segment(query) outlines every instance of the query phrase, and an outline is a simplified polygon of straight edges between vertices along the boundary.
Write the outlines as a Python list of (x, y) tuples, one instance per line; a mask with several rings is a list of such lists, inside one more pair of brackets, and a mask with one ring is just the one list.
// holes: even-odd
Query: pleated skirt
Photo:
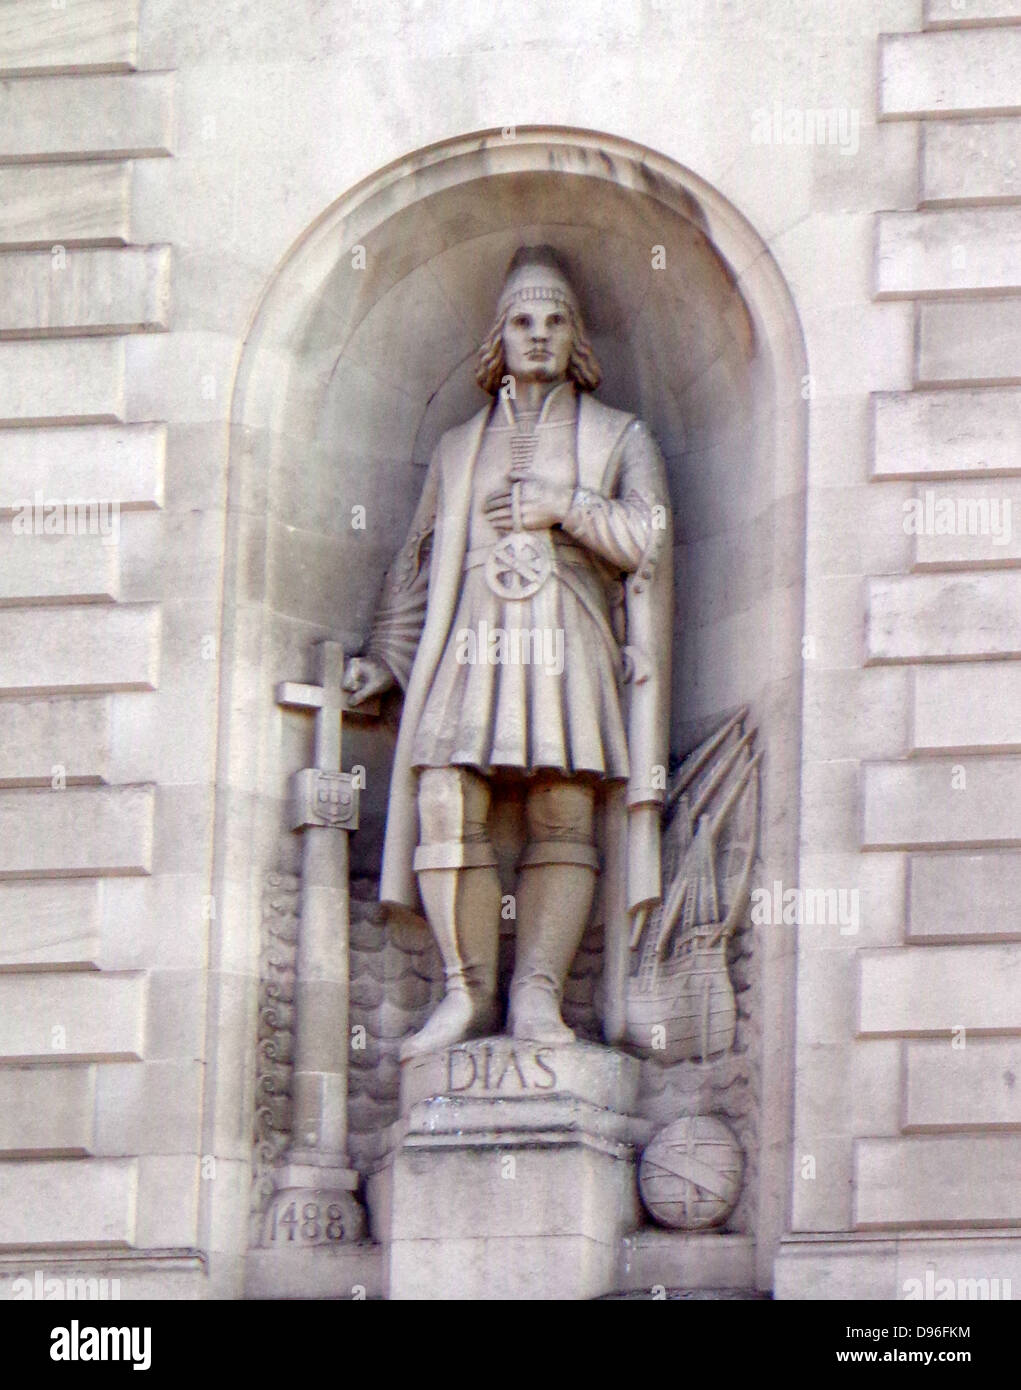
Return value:
[[(413, 741), (412, 762), (415, 767), (466, 765), (488, 774), (499, 769), (550, 770), (616, 780), (629, 777), (627, 740), (621, 702), (619, 654), (609, 635), (609, 612), (604, 589), (596, 575), (574, 572), (586, 591), (587, 606), (555, 572), (531, 598), (509, 601), (490, 591), (482, 567), (466, 572), (458, 608)], [(590, 607), (604, 615), (598, 622)]]

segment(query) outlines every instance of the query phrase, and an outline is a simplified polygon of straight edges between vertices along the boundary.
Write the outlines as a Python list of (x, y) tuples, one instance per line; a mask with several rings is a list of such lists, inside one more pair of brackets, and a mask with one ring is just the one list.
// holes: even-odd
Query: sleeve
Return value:
[(439, 452), (438, 447), (430, 463), (422, 493), (405, 541), (384, 578), (380, 599), (364, 653), (384, 662), (402, 688), (406, 689), (425, 620), (432, 546), (439, 506)]
[(664, 465), (655, 441), (645, 425), (636, 419), (626, 428), (619, 453), (619, 462), (612, 496), (583, 487), (576, 487), (570, 508), (562, 524), (564, 531), (626, 575), (641, 571), (655, 562), (665, 528), (663, 519), (669, 515), (669, 502)]

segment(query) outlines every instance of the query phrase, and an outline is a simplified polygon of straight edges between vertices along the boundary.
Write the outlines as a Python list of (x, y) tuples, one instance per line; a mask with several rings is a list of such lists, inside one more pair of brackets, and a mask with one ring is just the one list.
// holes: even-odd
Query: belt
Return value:
[[(566, 563), (575, 564), (588, 563), (589, 552), (582, 546), (571, 540), (554, 540), (553, 547), (555, 559), (563, 559)], [(490, 544), (473, 548), (467, 551), (463, 565), (464, 572), (487, 564), (495, 545), (500, 544), (499, 540)]]
[[(593, 600), (580, 576), (572, 571), (590, 562), (590, 554), (583, 546), (566, 539), (553, 542), (550, 536), (552, 555), (547, 573), (537, 576), (535, 583), (519, 595), (503, 597), (528, 597), (539, 589), (551, 573), (556, 575), (571, 592), (593, 621), (604, 643), (612, 664), (619, 677), (624, 674), (621, 650), (606, 616)], [(464, 572), (487, 565), (494, 550), (506, 540), (506, 535), (492, 544), (467, 551), (463, 566)], [(507, 534), (527, 536), (528, 532)]]

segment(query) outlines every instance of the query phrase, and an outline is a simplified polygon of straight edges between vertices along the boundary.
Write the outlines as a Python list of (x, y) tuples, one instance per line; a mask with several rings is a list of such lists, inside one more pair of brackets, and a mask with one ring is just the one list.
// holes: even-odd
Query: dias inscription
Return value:
[(532, 1046), (520, 1043), (510, 1047), (491, 1042), (474, 1047), (456, 1046), (446, 1051), (446, 1089), (449, 1094), (520, 1094), (553, 1090), (558, 1082), (553, 1062), (554, 1048), (547, 1046)]

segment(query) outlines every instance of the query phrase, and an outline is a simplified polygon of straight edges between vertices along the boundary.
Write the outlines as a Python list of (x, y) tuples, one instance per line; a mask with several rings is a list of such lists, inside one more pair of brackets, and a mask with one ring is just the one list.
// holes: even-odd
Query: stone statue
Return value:
[(503, 897), (489, 822), (503, 797), (523, 805), (524, 839), (515, 894), (516, 950), (506, 1029), (516, 1038), (554, 1045), (574, 1039), (559, 1012), (564, 981), (595, 906), (606, 929), (608, 961), (617, 963), (604, 1008), (608, 1041), (620, 1038), (631, 921), (660, 901), (660, 825), (666, 782), (672, 618), (671, 523), (664, 464), (649, 430), (635, 417), (594, 400), (600, 374), (565, 266), (552, 247), (521, 247), (511, 262), (490, 335), (480, 350), (476, 380), (494, 399), (473, 418), (443, 435), (433, 455), (409, 533), (386, 579), (365, 653), (349, 660), (344, 680), (352, 707), (398, 684), (405, 696), (392, 777), (379, 897), (395, 912), (427, 917), (442, 957), (447, 992), (423, 1029), (405, 1042), (401, 1057), (416, 1056), (500, 1029), (502, 1016), (497, 994), (497, 952)]

